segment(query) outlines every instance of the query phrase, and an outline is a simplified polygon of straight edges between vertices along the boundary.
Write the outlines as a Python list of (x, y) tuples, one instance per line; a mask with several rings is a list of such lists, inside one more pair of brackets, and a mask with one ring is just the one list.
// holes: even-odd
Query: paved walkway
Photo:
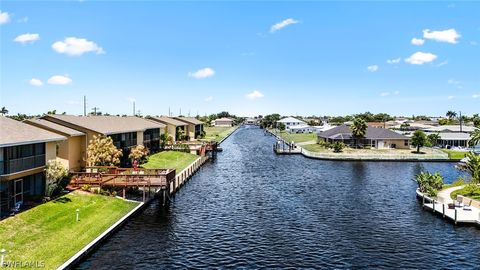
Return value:
[(452, 201), (450, 194), (455, 191), (460, 189), (464, 187), (463, 184), (462, 186), (458, 186), (445, 189), (441, 191), (437, 194), (438, 201), (440, 202), (447, 203), (451, 203)]

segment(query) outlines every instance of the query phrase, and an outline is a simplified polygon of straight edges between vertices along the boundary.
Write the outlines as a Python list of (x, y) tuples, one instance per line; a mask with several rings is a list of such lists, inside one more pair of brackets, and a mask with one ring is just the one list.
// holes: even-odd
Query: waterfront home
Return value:
[(291, 126), (287, 131), (291, 133), (312, 133), (316, 131), (316, 128), (308, 125), (299, 125), (295, 126)]
[(66, 137), (66, 140), (57, 143), (57, 158), (68, 170), (77, 171), (84, 167), (85, 167), (85, 160), (84, 160), (86, 148), (87, 141), (86, 140), (86, 133), (49, 121), (39, 118), (35, 118), (31, 119), (28, 119), (23, 122)]
[(470, 145), (468, 145), (470, 138), (470, 134), (461, 132), (440, 132), (436, 134), (438, 134), (440, 138), (437, 142), (436, 146), (440, 146), (445, 148), (458, 147), (462, 147), (466, 148)]
[(164, 132), (166, 125), (142, 118), (131, 116), (124, 117), (114, 116), (84, 116), (62, 115), (43, 115), (41, 119), (85, 133), (85, 143), (81, 143), (77, 147), (81, 149), (82, 155), (82, 161), (87, 159), (87, 153), (86, 149), (90, 140), (96, 135), (102, 135), (111, 137), (115, 146), (123, 152), (121, 159), (121, 166), (128, 166), (130, 162), (128, 156), (132, 147), (143, 144), (150, 152), (155, 152), (159, 150), (160, 146), (160, 134)]
[(188, 139), (192, 141), (198, 138), (199, 138), (203, 131), (203, 129), (204, 123), (193, 117), (174, 117), (174, 119), (176, 119), (187, 124), (187, 135)]
[[(358, 144), (363, 147), (381, 149), (397, 148), (402, 149), (409, 149), (410, 147), (409, 141), (410, 139), (406, 136), (395, 132), (388, 129), (367, 127), (366, 134), (364, 138), (358, 140)], [(321, 132), (317, 134), (317, 138), (318, 142), (323, 141), (332, 143), (337, 141), (342, 142), (348, 145), (353, 145), (356, 141), (351, 132), (350, 125), (343, 124), (337, 127)]]
[(168, 135), (172, 137), (175, 142), (179, 139), (178, 135), (182, 130), (183, 134), (187, 134), (187, 130), (188, 124), (184, 122), (178, 120), (171, 117), (163, 116), (151, 117), (153, 116), (148, 116), (147, 119), (164, 124), (165, 126), (166, 124), (166, 131)]
[(430, 133), (442, 132), (461, 133), (471, 133), (475, 130), (475, 126), (457, 125), (442, 125), (438, 126), (432, 126), (425, 129), (424, 130), (425, 132)]
[(0, 213), (0, 217), (9, 213), (11, 209), (19, 206), (29, 199), (29, 197), (37, 195), (41, 196), (45, 195), (47, 185), (44, 171), (47, 161), (56, 159), (56, 144), (66, 139), (64, 136), (27, 124), (2, 116), (0, 116)]
[(212, 121), (213, 126), (218, 127), (232, 127), (233, 125), (233, 120), (229, 118), (224, 118), (226, 117), (222, 118), (216, 119)]
[(301, 120), (297, 119), (293, 117), (287, 117), (282, 119), (276, 122), (278, 123), (276, 124), (280, 123), (284, 124), (287, 131), (290, 130), (291, 127), (298, 126), (306, 126), (307, 124), (307, 123)]
[(259, 121), (258, 119), (252, 118), (246, 118), (244, 122), (244, 124), (249, 125), (257, 125)]

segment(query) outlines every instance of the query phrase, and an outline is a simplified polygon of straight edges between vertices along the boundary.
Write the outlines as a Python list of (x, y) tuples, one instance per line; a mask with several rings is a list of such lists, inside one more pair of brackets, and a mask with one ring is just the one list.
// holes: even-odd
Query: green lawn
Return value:
[(288, 142), (292, 142), (298, 143), (310, 141), (316, 141), (317, 139), (317, 137), (315, 133), (307, 133), (305, 134), (301, 133), (295, 134), (297, 133), (291, 133), (284, 131), (276, 134), (278, 135), (286, 141)]
[(480, 200), (480, 186), (474, 185), (470, 185), (470, 184), (458, 190), (453, 191), (450, 195), (452, 199), (456, 199), (457, 195), (462, 195), (469, 198), (476, 200)]
[(444, 149), (440, 149), (444, 152), (447, 153), (450, 159), (457, 159), (459, 160), (465, 157), (468, 152), (463, 151), (459, 151)]
[(326, 147), (321, 146), (318, 144), (306, 144), (308, 145), (303, 145), (302, 148), (304, 148), (306, 150), (313, 152), (329, 152), (329, 149), (324, 148)]
[(177, 174), (180, 172), (197, 159), (199, 156), (193, 154), (175, 151), (165, 151), (158, 153), (148, 156), (148, 162), (142, 165), (143, 168), (150, 169), (162, 168), (167, 169), (175, 169)]
[[(56, 200), (38, 206), (14, 216), (0, 222), (0, 248), (6, 248), (5, 261), (37, 262), (45, 264), (45, 269), (55, 269), (103, 232), (131, 210), (139, 204), (116, 198), (92, 194), (79, 191), (75, 191)], [(76, 209), (80, 209), (80, 221), (76, 222)]]
[(238, 127), (204, 127), (205, 137), (200, 140), (205, 141), (215, 141), (219, 142), (220, 141), (224, 138), (226, 137)]

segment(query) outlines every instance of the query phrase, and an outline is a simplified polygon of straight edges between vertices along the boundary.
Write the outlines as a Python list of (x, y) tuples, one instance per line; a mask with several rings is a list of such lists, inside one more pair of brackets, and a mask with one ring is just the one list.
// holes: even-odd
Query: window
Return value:
[(409, 146), (409, 140), (404, 140), (404, 146)]

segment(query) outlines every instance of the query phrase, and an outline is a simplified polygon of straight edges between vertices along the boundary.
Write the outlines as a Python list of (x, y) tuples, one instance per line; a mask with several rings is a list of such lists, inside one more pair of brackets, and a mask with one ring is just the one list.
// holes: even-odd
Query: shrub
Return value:
[(417, 174), (415, 178), (421, 192), (426, 194), (430, 196), (436, 196), (439, 190), (442, 189), (443, 185), (443, 178), (440, 174), (439, 172), (432, 174), (428, 172), (420, 172), (422, 173)]
[(82, 185), (81, 189), (82, 191), (86, 191), (89, 192), (91, 188), (91, 186), (87, 184), (88, 185)]
[(345, 144), (342, 142), (338, 142), (338, 141), (334, 143), (332, 147), (333, 148), (333, 152), (337, 153), (342, 152), (343, 148), (344, 150)]

